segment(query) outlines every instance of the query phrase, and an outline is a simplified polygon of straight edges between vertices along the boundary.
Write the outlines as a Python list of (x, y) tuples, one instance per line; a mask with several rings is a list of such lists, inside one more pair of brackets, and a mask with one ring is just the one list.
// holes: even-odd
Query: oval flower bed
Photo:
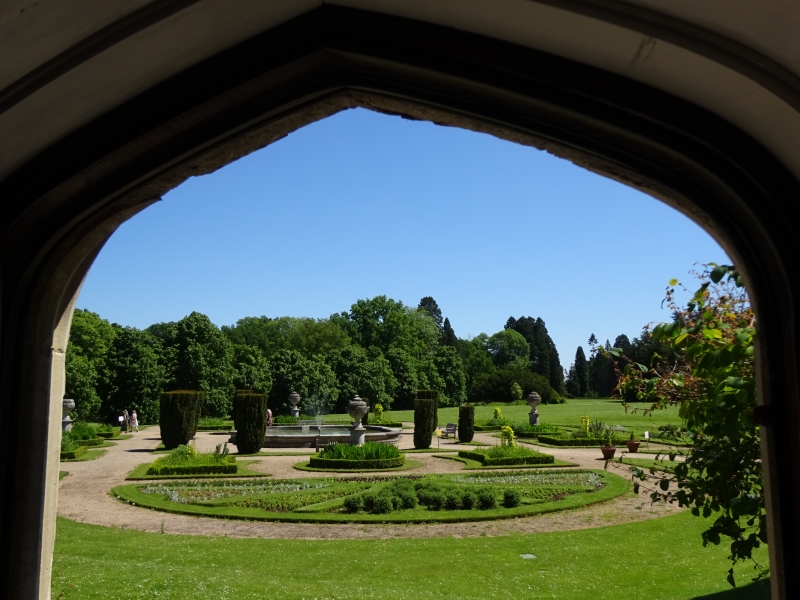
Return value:
[(334, 444), (322, 450), (318, 456), (311, 457), (308, 467), (315, 468), (341, 470), (351, 469), (356, 470), (388, 469), (404, 466), (405, 458), (394, 445), (375, 442), (367, 442), (360, 446), (353, 446), (342, 444)]
[(328, 523), (413, 523), (475, 521), (509, 518), (576, 508), (611, 499), (630, 491), (630, 482), (612, 473), (590, 470), (527, 470), (494, 473), (412, 476), (353, 476), (304, 479), (221, 481), (175, 481), (147, 485), (133, 484), (118, 486), (112, 493), (120, 500), (137, 506), (181, 514), (234, 519)]

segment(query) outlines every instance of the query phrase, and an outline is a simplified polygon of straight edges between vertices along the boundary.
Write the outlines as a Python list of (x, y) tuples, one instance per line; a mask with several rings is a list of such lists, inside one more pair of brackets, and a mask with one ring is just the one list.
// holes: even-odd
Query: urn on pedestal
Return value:
[(69, 414), (75, 407), (75, 403), (73, 399), (63, 399), (62, 408), (62, 432), (71, 432), (73, 422)]
[(369, 407), (359, 396), (355, 396), (348, 404), (347, 409), (348, 414), (355, 420), (350, 432), (350, 444), (359, 446), (363, 445), (366, 431), (361, 422), (362, 418), (369, 412)]
[(301, 396), (296, 392), (292, 391), (288, 398), (288, 401), (291, 406), (290, 411), (290, 416), (297, 418), (300, 414), (300, 409), (296, 407), (301, 400)]
[(527, 403), (531, 408), (529, 415), (529, 425), (539, 425), (539, 414), (536, 408), (541, 402), (541, 398), (539, 394), (533, 391), (526, 397)]

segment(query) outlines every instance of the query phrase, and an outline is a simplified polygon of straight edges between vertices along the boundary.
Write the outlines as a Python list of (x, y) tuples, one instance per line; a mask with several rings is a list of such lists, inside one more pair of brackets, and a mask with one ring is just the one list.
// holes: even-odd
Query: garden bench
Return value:
[(448, 423), (443, 431), (443, 436), (446, 437), (452, 436), (454, 438), (456, 437), (457, 429), (457, 425), (453, 423)]

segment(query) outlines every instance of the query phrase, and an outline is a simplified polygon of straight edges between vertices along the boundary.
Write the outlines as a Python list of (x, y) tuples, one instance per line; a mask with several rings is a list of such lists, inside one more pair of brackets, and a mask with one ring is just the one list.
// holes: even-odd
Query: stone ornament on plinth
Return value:
[(300, 395), (293, 391), (288, 397), (288, 401), (291, 406), (290, 411), (290, 416), (297, 418), (300, 414), (300, 409), (296, 407), (301, 400)]
[(355, 396), (348, 404), (347, 411), (350, 416), (354, 421), (350, 431), (350, 444), (359, 446), (363, 445), (365, 437), (366, 429), (362, 424), (362, 420), (369, 410), (369, 406), (359, 396)]
[(536, 408), (541, 402), (541, 398), (538, 393), (534, 391), (529, 394), (526, 399), (528, 404), (531, 408), (529, 415), (529, 421), (530, 425), (539, 425), (539, 414)]
[(75, 407), (75, 403), (73, 399), (63, 399), (62, 408), (62, 432), (70, 432), (72, 428), (73, 422), (69, 414)]

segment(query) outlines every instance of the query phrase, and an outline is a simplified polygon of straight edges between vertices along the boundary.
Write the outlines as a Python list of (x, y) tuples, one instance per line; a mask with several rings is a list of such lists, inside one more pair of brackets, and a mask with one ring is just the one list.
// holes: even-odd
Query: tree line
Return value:
[(536, 389), (547, 401), (555, 401), (565, 393), (564, 376), (557, 351), (542, 319), (529, 317), (509, 318), (503, 330), (491, 335), (483, 334), (471, 339), (459, 339), (432, 296), (423, 298), (415, 309), (383, 295), (357, 301), (348, 310), (323, 319), (287, 317), (246, 317), (229, 326), (216, 327), (205, 314), (194, 312), (176, 322), (158, 323), (143, 329), (116, 325), (87, 310), (75, 310), (66, 359), (66, 395), (76, 401), (75, 417), (85, 420), (112, 421), (123, 409), (136, 410), (143, 423), (157, 422), (160, 392), (185, 389), (205, 392), (204, 416), (229, 416), (235, 390), (250, 390), (268, 395), (270, 408), (279, 414), (288, 411), (287, 396), (294, 390), (303, 396), (302, 409), (305, 414), (341, 413), (355, 395), (394, 409), (410, 409), (419, 389), (436, 390), (440, 406), (454, 406), (467, 401), (512, 401)]

